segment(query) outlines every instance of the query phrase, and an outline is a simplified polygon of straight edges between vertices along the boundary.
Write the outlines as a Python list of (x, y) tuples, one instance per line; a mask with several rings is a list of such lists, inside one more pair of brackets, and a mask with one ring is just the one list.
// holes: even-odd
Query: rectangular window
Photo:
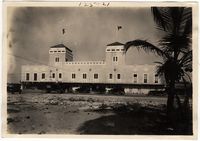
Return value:
[(118, 49), (116, 49), (116, 51), (121, 51)]
[(113, 57), (113, 63), (115, 61), (115, 57)]
[(112, 74), (109, 74), (109, 79), (112, 79)]
[(137, 83), (137, 74), (135, 74), (133, 75), (134, 81), (133, 79), (134, 83)]
[(155, 77), (155, 83), (158, 83), (158, 74), (156, 74)]
[(59, 73), (59, 78), (62, 78), (62, 73)]
[(52, 78), (55, 78), (55, 73), (53, 73), (52, 76)]
[(85, 74), (83, 74), (83, 79), (86, 79), (87, 77), (87, 75)]
[(94, 79), (98, 79), (98, 74), (94, 74)]
[(26, 72), (26, 80), (27, 80), (31, 79), (28, 77), (30, 77), (28, 72), (27, 74)]
[(42, 79), (45, 79), (45, 73), (42, 73)]
[(107, 51), (110, 51), (110, 49), (107, 49)]
[(55, 62), (59, 62), (59, 58), (57, 56), (55, 59)]
[(147, 74), (144, 74), (144, 83), (147, 83)]
[(120, 74), (117, 74), (117, 79), (121, 79), (120, 76)]
[(115, 51), (115, 49), (112, 49), (112, 51)]
[(72, 79), (75, 79), (76, 78), (76, 74), (73, 73), (72, 75)]
[(37, 73), (34, 73), (34, 81), (37, 81)]
[(115, 60), (116, 62), (118, 59), (118, 57), (116, 57)]

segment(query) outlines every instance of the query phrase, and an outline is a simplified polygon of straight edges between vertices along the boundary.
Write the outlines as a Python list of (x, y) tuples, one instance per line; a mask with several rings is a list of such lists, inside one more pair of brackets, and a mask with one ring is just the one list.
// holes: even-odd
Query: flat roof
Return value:
[(58, 44), (50, 47), (51, 48), (65, 48), (69, 51), (72, 52), (72, 50), (67, 47), (63, 44)]

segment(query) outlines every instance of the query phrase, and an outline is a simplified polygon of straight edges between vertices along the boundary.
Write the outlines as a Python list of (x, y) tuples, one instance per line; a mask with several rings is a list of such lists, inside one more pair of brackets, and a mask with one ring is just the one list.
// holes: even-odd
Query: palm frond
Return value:
[(158, 29), (165, 31), (171, 28), (170, 26), (171, 24), (171, 18), (167, 8), (159, 7), (152, 7), (151, 9), (154, 19), (154, 20), (156, 23), (158, 27)]
[(192, 51), (193, 50), (189, 51), (183, 55), (181, 59), (179, 61), (180, 64), (183, 65), (189, 63), (191, 63), (192, 59)]
[(130, 47), (136, 47), (139, 51), (139, 49), (143, 49), (144, 51), (148, 53), (151, 52), (163, 57), (169, 58), (169, 55), (161, 50), (161, 49), (148, 42), (145, 40), (132, 40), (134, 41), (130, 41), (125, 44), (125, 49), (126, 53), (127, 51)]
[(163, 65), (163, 62), (159, 62), (158, 61), (154, 62), (154, 63), (158, 64)]

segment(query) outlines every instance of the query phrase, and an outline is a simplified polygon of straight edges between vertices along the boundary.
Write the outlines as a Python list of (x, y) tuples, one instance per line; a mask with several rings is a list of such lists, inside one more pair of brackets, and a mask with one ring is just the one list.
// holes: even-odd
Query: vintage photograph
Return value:
[(194, 132), (193, 75), (193, 51), (194, 47), (193, 42), (194, 9), (191, 5), (163, 6), (145, 5), (135, 6), (133, 2), (124, 6), (118, 6), (114, 3), (108, 2), (77, 2), (72, 6), (65, 5), (55, 6), (34, 6), (36, 5), (10, 6), (6, 6), (6, 46), (4, 46), (6, 53), (7, 65), (6, 94), (6, 134), (34, 135), (49, 134), (76, 135), (182, 135), (193, 136)]

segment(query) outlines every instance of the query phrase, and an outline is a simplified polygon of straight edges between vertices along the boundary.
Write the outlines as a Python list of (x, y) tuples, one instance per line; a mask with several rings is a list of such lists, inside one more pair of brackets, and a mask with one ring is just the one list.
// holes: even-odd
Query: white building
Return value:
[[(71, 50), (62, 44), (57, 45), (50, 48), (49, 53), (49, 65), (26, 65), (22, 66), (22, 70), (21, 81), (24, 82), (46, 82), (69, 83), (77, 83), (84, 84), (82, 83), (95, 84), (113, 84), (135, 86), (145, 86), (140, 88), (140, 92), (144, 88), (143, 93), (147, 93), (152, 87), (144, 87), (147, 86), (159, 86), (163, 84), (161, 80), (156, 73), (156, 65), (126, 65), (125, 60), (124, 44), (117, 42), (108, 45), (105, 51), (106, 55), (105, 61), (73, 61), (73, 54)], [(137, 92), (138, 88), (133, 90)]]

